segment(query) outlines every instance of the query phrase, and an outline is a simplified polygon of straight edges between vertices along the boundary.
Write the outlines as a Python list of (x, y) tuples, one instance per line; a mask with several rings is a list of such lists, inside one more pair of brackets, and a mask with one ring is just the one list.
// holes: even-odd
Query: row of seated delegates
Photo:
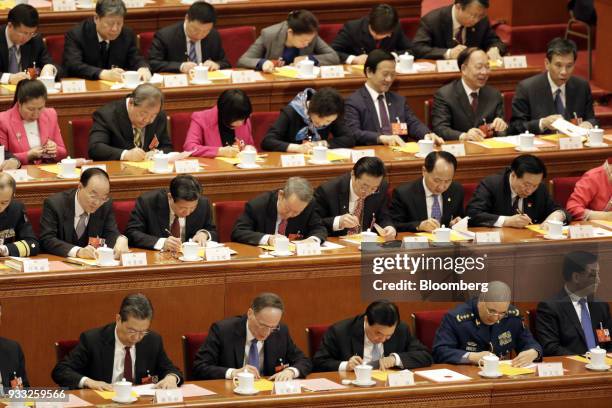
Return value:
[(601, 220), (612, 221), (612, 158), (608, 158), (602, 165), (588, 171), (578, 180), (567, 202), (567, 211), (577, 220), (583, 221), (596, 220)]

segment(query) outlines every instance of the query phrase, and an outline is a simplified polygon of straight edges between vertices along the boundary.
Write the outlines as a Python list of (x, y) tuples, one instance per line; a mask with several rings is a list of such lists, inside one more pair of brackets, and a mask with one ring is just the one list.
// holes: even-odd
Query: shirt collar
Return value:
[(360, 197), (355, 193), (353, 186), (353, 180), (352, 176), (349, 180), (349, 192), (350, 196), (349, 197), (349, 201), (351, 202), (359, 200)]
[(555, 91), (556, 93), (557, 89), (561, 89), (561, 94), (564, 95), (565, 95), (565, 93), (566, 83), (565, 83), (561, 86), (560, 87), (555, 84), (552, 79), (550, 75), (551, 74), (547, 72), (547, 76), (549, 84), (550, 85), (553, 97), (555, 96)]
[(376, 91), (372, 88), (366, 83), (365, 85), (366, 89), (372, 98), (375, 103), (377, 103), (378, 97), (380, 95), (381, 95), (380, 93)]
[(246, 343), (249, 344), (255, 339), (255, 337), (251, 332), (248, 325), (248, 317), (245, 323), (246, 327)]
[(468, 96), (468, 100), (471, 96), (470, 94), (474, 92), (478, 94), (479, 92), (479, 90), (478, 89), (474, 90), (469, 87), (466, 83), (463, 78), (461, 80), (464, 90)]
[(564, 289), (565, 291), (569, 297), (572, 302), (578, 302), (584, 297), (581, 297), (572, 292), (568, 289), (566, 285), (565, 284)]
[(422, 182), (424, 189), (426, 198), (432, 197), (434, 195), (428, 188), (425, 182), (425, 180), (423, 177)]
[(452, 29), (453, 37), (454, 35), (461, 25), (457, 19), (456, 14), (456, 8), (454, 4), (453, 4), (451, 13), (452, 17), (452, 18), (453, 31)]
[(518, 194), (514, 191), (510, 182), (510, 175), (508, 175), (509, 189), (510, 187), (511, 195), (511, 199), (513, 202), (515, 198)]
[[(15, 45), (11, 40), (8, 33), (8, 25), (5, 29), (5, 36), (7, 43), (7, 48), (9, 49), (14, 45)], [(19, 49), (19, 47), (21, 46), (17, 45), (17, 49)]]
[(103, 41), (107, 43), (108, 44), (111, 42), (108, 40), (103, 39), (97, 31), (96, 34), (97, 32), (98, 42), (99, 43)]
[(366, 324), (365, 319), (363, 324), (364, 330), (364, 347), (368, 347), (369, 346), (373, 347), (375, 345), (369, 339), (366, 333), (365, 326), (366, 328)]
[[(187, 34), (186, 23), (185, 21), (183, 24), (183, 28), (187, 44), (190, 44), (192, 41), (188, 36)], [(192, 43), (197, 44), (200, 42), (199, 40)]]
[[(119, 338), (117, 334), (117, 327), (115, 324), (115, 329), (114, 333), (115, 339), (115, 347), (118, 348), (125, 349), (123, 348), (128, 347), (122, 343)], [(130, 349), (134, 347), (136, 346), (131, 346)]]
[(77, 197), (78, 197), (79, 192), (82, 192), (82, 190), (78, 190), (77, 188), (77, 192), (75, 195), (75, 217), (80, 217), (85, 211), (80, 204)]

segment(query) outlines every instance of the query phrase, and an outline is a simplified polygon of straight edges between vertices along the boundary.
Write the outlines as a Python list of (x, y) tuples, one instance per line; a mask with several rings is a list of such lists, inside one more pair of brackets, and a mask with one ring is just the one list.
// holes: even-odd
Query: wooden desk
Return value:
[[(271, 0), (230, 0), (225, 4), (218, 4), (214, 5), (217, 12), (217, 27), (230, 27), (244, 25), (251, 25), (256, 26), (258, 32), (265, 27), (285, 20), (289, 12), (295, 9), (307, 9), (313, 12), (321, 23), (337, 23), (362, 17), (368, 14), (373, 5), (379, 3), (371, 0), (339, 0), (332, 4), (322, 0), (302, 0), (290, 3)], [(142, 8), (129, 9), (124, 23), (138, 33), (149, 31), (155, 31), (160, 28), (174, 23), (183, 20), (189, 6), (181, 3), (177, 0), (156, 0)], [(45, 35), (52, 35), (63, 34), (81, 21), (94, 15), (94, 10), (79, 10), (72, 12), (53, 12), (51, 8), (40, 8), (39, 13), (40, 19), (39, 32)], [(389, 0), (388, 3), (396, 8), (401, 17), (420, 17), (420, 0)], [(0, 15), (1, 20), (6, 21), (8, 10), (1, 10)]]
[[(446, 368), (473, 378), (469, 381), (446, 383), (434, 383), (415, 373), (415, 385), (405, 387), (391, 388), (379, 381), (373, 388), (360, 388), (352, 385), (343, 390), (305, 393), (291, 396), (277, 396), (268, 391), (262, 391), (257, 396), (244, 397), (234, 394), (232, 381), (224, 380), (198, 381), (193, 383), (216, 393), (211, 396), (186, 398), (184, 402), (172, 406), (189, 408), (212, 407), (292, 407), (297, 406), (320, 407), (345, 406), (366, 407), (404, 407), (408, 406), (431, 407), (478, 407), (513, 406), (541, 408), (543, 406), (574, 407), (579, 398), (583, 406), (608, 408), (612, 391), (612, 372), (596, 373), (583, 368), (585, 364), (563, 357), (545, 358), (545, 362), (561, 362), (567, 371), (563, 377), (540, 378), (532, 374), (520, 376), (515, 378), (505, 377), (493, 380), (482, 378), (477, 373), (479, 369), (474, 366), (461, 366), (438, 364), (426, 368), (412, 370), (416, 373), (425, 370)], [(92, 404), (100, 406), (110, 403), (91, 390), (81, 390), (71, 392)], [(308, 378), (324, 378), (339, 383), (345, 378), (354, 379), (354, 373), (312, 373)], [(147, 407), (155, 405), (150, 397), (142, 397), (132, 406), (139, 407)]]
[[(149, 265), (145, 267), (76, 268), (68, 270), (67, 266), (49, 273), (0, 273), (0, 302), (2, 306), (2, 333), (20, 342), (25, 352), (31, 383), (38, 385), (51, 385), (49, 374), (55, 363), (54, 341), (77, 338), (80, 332), (112, 322), (123, 297), (139, 291), (150, 297), (155, 309), (152, 329), (162, 334), (168, 355), (180, 368), (182, 359), (180, 337), (186, 333), (207, 331), (211, 323), (229, 316), (245, 313), (253, 297), (261, 292), (270, 291), (279, 294), (285, 302), (286, 314), (284, 320), (288, 325), (295, 341), (302, 350), (307, 351), (304, 329), (309, 325), (328, 324), (363, 312), (369, 301), (362, 297), (361, 254), (354, 245), (341, 241), (344, 248), (325, 252), (322, 256), (275, 258), (267, 259), (258, 257), (263, 251), (256, 247), (233, 243), (227, 244), (239, 253), (231, 261), (183, 263), (155, 252), (148, 252)], [(535, 280), (548, 267), (560, 278), (562, 257), (551, 256), (553, 248), (576, 248), (576, 240), (557, 241), (555, 247), (529, 230), (503, 229), (503, 242), (513, 245), (507, 253), (491, 250), (490, 262), (512, 272), (513, 253), (522, 254), (520, 262), (529, 262), (540, 274), (527, 276)], [(451, 308), (456, 303), (445, 301), (415, 301), (398, 303), (405, 322), (413, 311)], [(599, 244), (601, 263), (612, 258), (611, 240), (593, 240)], [(533, 308), (535, 303), (531, 302), (518, 307)], [(545, 283), (554, 293), (555, 288), (549, 280)], [(50, 260), (61, 259), (49, 255)]]
[[(237, 169), (234, 165), (215, 159), (199, 159), (204, 166), (204, 171), (193, 175), (204, 185), (204, 192), (212, 201), (241, 200), (249, 199), (262, 192), (280, 188), (290, 176), (299, 175), (306, 178), (316, 186), (334, 177), (350, 171), (354, 165), (349, 160), (329, 165), (308, 165), (304, 167), (282, 168), (280, 162), (280, 152), (269, 152), (260, 169), (250, 170)], [(155, 188), (168, 187), (170, 180), (177, 174), (151, 174), (147, 170), (127, 165), (121, 162), (106, 162), (107, 169), (111, 177), (111, 192), (114, 199), (134, 199), (144, 192)], [(611, 154), (612, 148), (588, 148), (560, 151), (554, 147), (541, 150), (538, 155), (547, 165), (549, 178), (564, 176), (580, 176), (586, 171), (602, 164)], [(486, 176), (509, 166), (513, 158), (520, 154), (513, 149), (483, 149), (471, 143), (466, 143), (467, 156), (458, 158), (459, 165), (454, 179), (464, 182), (477, 182)], [(18, 184), (17, 197), (29, 206), (41, 206), (44, 199), (51, 194), (76, 186), (77, 180), (58, 179), (54, 174), (42, 171), (36, 166), (26, 166), (29, 174), (34, 180)], [(423, 161), (412, 154), (396, 152), (385, 146), (374, 146), (376, 153), (386, 164), (391, 187), (421, 176)]]

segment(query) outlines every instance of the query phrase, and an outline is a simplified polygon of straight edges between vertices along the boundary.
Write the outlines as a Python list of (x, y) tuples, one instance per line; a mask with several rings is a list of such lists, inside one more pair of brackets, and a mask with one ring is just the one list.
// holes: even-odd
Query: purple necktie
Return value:
[(378, 101), (379, 110), (381, 126), (381, 133), (387, 135), (391, 135), (391, 126), (389, 118), (386, 107), (385, 101), (384, 94), (380, 94), (377, 99)]

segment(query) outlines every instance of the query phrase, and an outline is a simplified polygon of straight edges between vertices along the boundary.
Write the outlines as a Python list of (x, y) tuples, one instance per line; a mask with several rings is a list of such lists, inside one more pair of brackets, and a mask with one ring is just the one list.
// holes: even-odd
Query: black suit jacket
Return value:
[[(512, 208), (512, 197), (510, 188), (509, 177), (511, 170), (509, 168), (499, 173), (488, 176), (480, 182), (467, 206), (467, 214), (470, 218), (469, 222), (470, 226), (478, 227), (479, 226), (492, 227), (500, 216), (511, 216), (516, 214)], [(542, 223), (553, 211), (562, 210), (565, 214), (567, 223), (571, 222), (571, 215), (559, 205), (554, 202), (547, 189), (545, 183), (541, 183), (534, 193), (523, 200), (523, 212), (530, 217), (534, 224)]]
[[(314, 195), (317, 206), (317, 210), (328, 232), (329, 236), (339, 236), (346, 235), (348, 229), (344, 229), (337, 231), (333, 231), (333, 224), (335, 216), (340, 216), (349, 212), (350, 187), (351, 177), (351, 173), (347, 173), (321, 184), (315, 191)], [(393, 226), (391, 219), (388, 212), (386, 193), (388, 185), (387, 181), (383, 180), (377, 192), (368, 196), (364, 201), (364, 208), (362, 212), (361, 225), (364, 231), (372, 224), (372, 215), (375, 214), (376, 223), (382, 227)]]
[[(278, 191), (272, 191), (263, 193), (246, 203), (244, 211), (235, 223), (231, 237), (231, 241), (254, 245), (258, 245), (262, 237), (267, 234), (274, 234), (276, 228)], [(298, 234), (305, 238), (312, 236), (318, 237), (323, 244), (327, 236), (327, 231), (320, 218), (316, 210), (316, 204), (313, 199), (298, 216), (287, 219), (286, 235)]]
[[(333, 41), (331, 45), (338, 55), (343, 64), (350, 55), (358, 56), (364, 54), (368, 54), (373, 50), (377, 48), (377, 43), (370, 33), (369, 28), (369, 15), (362, 18), (346, 22)], [(392, 34), (381, 41), (378, 48), (382, 49), (389, 52), (396, 52), (401, 53), (408, 52), (412, 53), (412, 45), (410, 41), (404, 33), (399, 23)]]
[[(162, 28), (155, 33), (149, 52), (149, 62), (153, 72), (180, 72), (180, 68), (181, 64), (188, 60), (188, 52), (186, 44), (186, 36), (184, 30), (184, 20), (175, 24)], [(222, 45), (220, 35), (214, 27), (210, 32), (199, 44), (201, 51), (202, 61), (211, 60), (220, 65), (220, 70), (232, 67), (227, 60)]]
[[(452, 5), (436, 9), (421, 18), (417, 31), (413, 40), (413, 47), (416, 58), (435, 59), (443, 59), (447, 50), (454, 47), (458, 44), (453, 40)], [(488, 17), (485, 17), (474, 26), (470, 28), (466, 28), (465, 33), (466, 40), (465, 45), (468, 47), (477, 47), (486, 51), (490, 48), (497, 47), (502, 55), (506, 53), (507, 47), (500, 39), (490, 25)]]
[(478, 105), (475, 113), (472, 108), (460, 78), (443, 86), (435, 93), (432, 116), (432, 126), (435, 133), (439, 136), (446, 140), (458, 140), (461, 134), (473, 128), (477, 128), (483, 124), (483, 119), (489, 124), (496, 118), (504, 119), (504, 107), (502, 95), (498, 90), (490, 86), (485, 86), (478, 91)]
[[(57, 256), (66, 257), (71, 249), (76, 245), (77, 239), (74, 226), (75, 208), (74, 202), (77, 188), (53, 194), (44, 201), (40, 225), (41, 229), (40, 242), (43, 251)], [(112, 206), (112, 199), (105, 203), (95, 212), (90, 214), (86, 232), (91, 237), (105, 238), (107, 246), (112, 248), (119, 234)]]
[(16, 342), (6, 338), (0, 337), (0, 374), (1, 376), (0, 387), (9, 388), (11, 387), (10, 382), (16, 375), (21, 378), (24, 387), (30, 387), (26, 372), (25, 359), (21, 346)]
[[(538, 304), (536, 317), (535, 334), (544, 351), (544, 356), (581, 355), (588, 351), (584, 334), (579, 318), (566, 290), (563, 290), (553, 298)], [(612, 320), (608, 303), (589, 298), (587, 302), (595, 340), (597, 342), (595, 330), (600, 328), (600, 323), (605, 328), (612, 330)], [(612, 351), (612, 342), (598, 343), (601, 348)]]
[[(398, 232), (403, 231), (407, 231), (416, 232), (419, 224), (423, 221), (428, 219), (425, 191), (423, 184), (423, 179), (422, 177), (414, 181), (405, 183), (394, 189), (391, 202), (391, 216)], [(462, 186), (454, 180), (449, 187), (442, 195), (442, 215), (441, 224), (449, 227), (451, 220), (455, 217), (463, 217), (464, 212), (463, 209), (464, 191)]]
[[(527, 131), (536, 134), (543, 134), (539, 127), (539, 120), (547, 116), (557, 114), (547, 72), (523, 80), (517, 86), (515, 95), (512, 104), (511, 133), (518, 134)], [(598, 124), (594, 114), (592, 97), (589, 82), (579, 77), (573, 76), (567, 81), (565, 90), (566, 100), (565, 110), (563, 117), (568, 120), (574, 117), (574, 113), (585, 121), (589, 121), (594, 125)], [(547, 130), (543, 133), (550, 133), (551, 132)]]
[[(316, 372), (325, 371), (337, 371), (341, 363), (356, 355), (363, 357), (364, 345), (364, 316), (360, 315), (336, 323), (329, 328), (324, 335), (320, 347), (313, 357), (313, 361)], [(415, 337), (411, 335), (408, 327), (404, 322), (400, 321), (391, 337), (383, 343), (384, 357), (397, 352), (402, 362), (403, 368), (408, 369), (430, 366), (433, 361), (431, 356), (423, 344)], [(378, 364), (372, 364), (376, 369)]]
[[(135, 207), (132, 211), (126, 230), (126, 235), (128, 238), (131, 246), (148, 249), (152, 249), (159, 238), (168, 238), (169, 218), (170, 210), (168, 200), (168, 190), (164, 189), (158, 189), (143, 194), (137, 199)], [(211, 235), (211, 240), (217, 240), (217, 235), (216, 228), (212, 220), (210, 204), (209, 199), (200, 195), (196, 209), (186, 218), (185, 233), (185, 239), (188, 240), (194, 236), (199, 230), (206, 229)]]
[[(106, 104), (93, 113), (93, 124), (89, 136), (88, 153), (90, 158), (96, 161), (120, 160), (122, 152), (134, 148), (134, 131), (128, 115), (125, 99), (120, 99)], [(160, 144), (156, 148), (167, 153), (171, 152), (173, 148), (167, 128), (167, 117), (164, 111), (160, 110), (154, 121), (145, 128), (143, 150), (148, 151), (151, 142), (155, 136)]]
[[(247, 316), (243, 315), (230, 318), (213, 323), (210, 328), (207, 339), (197, 352), (194, 362), (193, 372), (196, 379), (206, 380), (211, 379), (223, 379), (227, 370), (231, 368), (243, 368), (245, 353)], [(312, 371), (312, 363), (294, 343), (285, 324), (281, 323), (278, 331), (273, 331), (264, 342), (263, 351), (264, 358), (262, 375), (267, 376), (275, 374), (275, 367), (282, 363), (298, 369), (301, 377), (305, 377)]]
[[(27, 42), (19, 47), (21, 56), (19, 65), (20, 71), (36, 66), (37, 69), (42, 69), (44, 65), (51, 64), (55, 66), (58, 72), (55, 78), (61, 78), (62, 67), (54, 62), (48, 52), (41, 35), (35, 35)], [(6, 35), (6, 25), (0, 25), (0, 75), (7, 72), (9, 67), (9, 53)]]
[[(112, 323), (105, 326), (81, 333), (78, 345), (61, 361), (57, 363), (52, 372), (52, 379), (61, 387), (78, 388), (79, 382), (84, 375), (93, 380), (112, 383), (115, 343), (115, 330), (116, 324)], [(165, 352), (161, 336), (155, 332), (151, 331), (141, 341), (136, 344), (136, 356), (134, 364), (134, 384), (142, 384), (142, 379), (149, 375), (156, 376), (161, 380), (168, 374), (174, 374), (179, 377), (179, 386), (183, 379), (182, 373), (172, 362), (168, 357)]]
[[(373, 100), (366, 87), (363, 86), (351, 94), (347, 99), (345, 105), (345, 113), (344, 118), (346, 125), (354, 136), (356, 140), (356, 145), (371, 145), (378, 144), (377, 138), (382, 134), (379, 120)], [(417, 140), (423, 139), (430, 131), (416, 116), (407, 104), (405, 97), (393, 92), (387, 92), (385, 96), (389, 113), (389, 118), (391, 122), (395, 122), (398, 118), (402, 123), (406, 123), (408, 127), (408, 137)]]
[(63, 64), (67, 71), (67, 75), (93, 80), (97, 80), (101, 71), (116, 66), (126, 70), (136, 70), (142, 67), (148, 67), (147, 61), (140, 54), (136, 44), (136, 38), (134, 32), (128, 27), (124, 26), (119, 36), (114, 40), (110, 41), (108, 48), (108, 64), (104, 64), (101, 57), (100, 48), (95, 24), (93, 18), (83, 21), (65, 34), (64, 57)]

